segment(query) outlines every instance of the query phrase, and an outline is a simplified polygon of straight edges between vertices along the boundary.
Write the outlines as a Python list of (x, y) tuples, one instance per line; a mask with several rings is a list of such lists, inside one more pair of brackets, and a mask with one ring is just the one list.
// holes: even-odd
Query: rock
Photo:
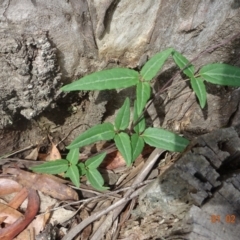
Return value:
[[(145, 239), (153, 238), (174, 239), (207, 239), (211, 240), (218, 239), (222, 240), (227, 239), (239, 239), (239, 230), (237, 226), (240, 216), (239, 206), (240, 192), (240, 176), (239, 171), (236, 171), (236, 164), (240, 165), (239, 160), (239, 149), (240, 139), (236, 128), (231, 127), (214, 131), (193, 140), (186, 152), (182, 154), (181, 158), (151, 184), (145, 188), (139, 199), (139, 206), (132, 213), (134, 218), (126, 224), (127, 234), (131, 234), (131, 226), (135, 224), (135, 231), (138, 230), (140, 235), (145, 236)], [(133, 219), (138, 219), (139, 224), (138, 226)]]
[(1, 69), (0, 76), (1, 76), (0, 87), (1, 91), (0, 98), (0, 109), (2, 120), (0, 123), (0, 128), (3, 128), (13, 123), (19, 113), (29, 120), (43, 112), (52, 102), (56, 101), (59, 94), (59, 88), (61, 85), (61, 76), (60, 69), (57, 63), (56, 50), (50, 43), (46, 33), (42, 33), (34, 36), (25, 35), (25, 36), (3, 32), (4, 33), (0, 33), (1, 45), (0, 65)]

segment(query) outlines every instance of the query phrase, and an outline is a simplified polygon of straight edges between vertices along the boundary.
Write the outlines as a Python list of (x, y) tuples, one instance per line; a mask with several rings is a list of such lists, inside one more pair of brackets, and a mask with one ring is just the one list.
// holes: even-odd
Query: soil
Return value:
[[(86, 94), (73, 93), (61, 98), (55, 104), (55, 109), (48, 108), (38, 116), (30, 120), (20, 116), (14, 124), (0, 131), (1, 138), (5, 140), (0, 142), (0, 155), (8, 155), (13, 152), (32, 145), (43, 144), (44, 146), (44, 140), (50, 135), (56, 144), (63, 139), (66, 138), (59, 146), (60, 150), (64, 150), (66, 145), (67, 145), (82, 132), (90, 127), (102, 122), (103, 115), (105, 111), (105, 106), (106, 102), (102, 94), (101, 96), (97, 93), (84, 93)], [(16, 157), (24, 158), (28, 152), (27, 150), (16, 155)], [(100, 99), (98, 105), (94, 104), (97, 98)], [(49, 143), (47, 140), (47, 146)]]

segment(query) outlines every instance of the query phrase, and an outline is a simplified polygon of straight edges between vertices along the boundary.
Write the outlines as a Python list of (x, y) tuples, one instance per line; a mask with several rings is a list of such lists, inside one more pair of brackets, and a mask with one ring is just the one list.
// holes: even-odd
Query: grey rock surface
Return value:
[(0, 79), (0, 109), (1, 117), (0, 128), (13, 124), (14, 119), (19, 113), (28, 119), (31, 119), (40, 113), (50, 105), (58, 97), (58, 90), (61, 83), (61, 76), (60, 69), (57, 63), (56, 50), (52, 45), (49, 40), (46, 33), (41, 33), (35, 36), (29, 35), (10, 34), (5, 31), (0, 33)]

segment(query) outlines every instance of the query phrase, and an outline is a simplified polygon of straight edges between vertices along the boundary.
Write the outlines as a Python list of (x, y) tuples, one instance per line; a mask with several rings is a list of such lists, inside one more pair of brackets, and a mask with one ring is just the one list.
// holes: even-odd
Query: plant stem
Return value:
[[(209, 47), (202, 51), (186, 65), (185, 66), (183, 69), (177, 71), (171, 79), (167, 81), (161, 89), (156, 93), (155, 93), (153, 97), (145, 108), (144, 110), (137, 120), (136, 123), (138, 123), (147, 111), (148, 109), (156, 98), (168, 89), (175, 78), (180, 74), (195, 61), (205, 54), (208, 53), (210, 53), (214, 51), (218, 48), (234, 40), (239, 37), (240, 37), (240, 32), (238, 32), (238, 33), (230, 37), (225, 39), (221, 42), (210, 47)], [(135, 123), (134, 126), (136, 125)]]

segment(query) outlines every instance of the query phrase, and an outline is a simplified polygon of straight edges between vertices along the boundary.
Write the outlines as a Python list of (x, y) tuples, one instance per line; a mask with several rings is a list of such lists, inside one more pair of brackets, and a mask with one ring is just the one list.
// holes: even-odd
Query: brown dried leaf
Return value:
[(22, 186), (20, 184), (13, 180), (8, 178), (0, 178), (0, 196), (2, 196), (10, 194), (14, 192), (17, 192), (21, 190), (22, 188)]
[(45, 174), (43, 175), (44, 174), (31, 173), (23, 170), (12, 168), (7, 168), (4, 173), (13, 174), (14, 176), (16, 181), (28, 188), (32, 188), (40, 191), (55, 198), (62, 200), (78, 200), (78, 194), (71, 188), (63, 184), (56, 181), (51, 177)]
[(20, 191), (16, 194), (16, 196), (7, 204), (11, 207), (15, 209), (16, 209), (20, 206), (27, 197), (28, 196), (28, 192), (26, 188), (22, 188), (24, 189), (20, 189), (22, 190)]
[(62, 223), (66, 222), (71, 219), (77, 214), (78, 210), (72, 211), (73, 210), (69, 210), (62, 208), (58, 208), (60, 209), (55, 210), (51, 216), (50, 223), (54, 224), (55, 223), (64, 224)]
[(7, 216), (3, 217), (0, 217), (0, 224), (2, 224), (7, 217)]
[(12, 224), (13, 223), (19, 218), (23, 216), (20, 212), (13, 208), (5, 204), (1, 203), (0, 204), (0, 218), (4, 219), (3, 222), (8, 224)]
[(53, 143), (49, 135), (49, 140), (51, 141), (51, 145), (52, 145), (50, 153), (47, 155), (46, 160), (47, 161), (53, 161), (59, 159), (61, 159), (62, 158), (60, 153), (58, 149), (57, 148), (56, 144)]
[(39, 146), (38, 146), (32, 150), (29, 155), (26, 156), (25, 159), (32, 160), (37, 160), (38, 156)]
[(31, 224), (25, 229), (23, 229), (25, 230), (21, 232), (18, 236), (13, 239), (15, 240), (33, 240), (37, 239), (34, 237), (36, 236), (35, 231), (31, 225)]
[[(38, 215), (35, 220), (31, 223), (31, 225), (35, 230), (35, 234), (37, 235), (43, 230), (50, 218), (51, 214), (49, 211), (43, 214)], [(49, 210), (52, 209), (53, 206), (51, 206), (50, 205)]]
[[(44, 229), (51, 215), (49, 211), (45, 213), (46, 214), (41, 214), (37, 216), (36, 217), (28, 226), (28, 227), (15, 238), (15, 240), (24, 240), (29, 239), (34, 240), (37, 235)], [(31, 234), (32, 233), (30, 238), (29, 236), (30, 232)], [(49, 210), (52, 208), (53, 207), (49, 207)]]
[[(92, 225), (90, 224), (86, 227), (85, 227), (81, 234), (81, 239), (89, 239), (92, 231)], [(89, 214), (87, 210), (86, 209), (82, 209), (80, 213), (80, 217), (82, 220), (82, 221), (90, 216), (89, 215)]]
[[(102, 164), (101, 163), (101, 167), (105, 168), (109, 170), (112, 170), (117, 168), (122, 167), (126, 165), (126, 163), (123, 157), (119, 151), (114, 151), (114, 152), (107, 154), (107, 155), (104, 160)], [(153, 150), (154, 148), (148, 145), (145, 145), (145, 146), (142, 153), (141, 153), (135, 161), (135, 163), (137, 163), (143, 160), (144, 156), (150, 154)]]
[(33, 219), (38, 211), (39, 207), (39, 198), (35, 190), (30, 189), (28, 193), (28, 205), (25, 213), (23, 217), (18, 218), (15, 222), (8, 226), (4, 228), (0, 229), (0, 240), (7, 240), (12, 239), (22, 231)]
[(39, 153), (38, 156), (38, 160), (41, 161), (46, 161), (47, 156), (48, 158), (49, 153)]
[(101, 165), (101, 167), (105, 168), (109, 170), (112, 170), (126, 165), (126, 163), (124, 159), (120, 153), (119, 151), (114, 151), (116, 152), (113, 152), (107, 155)]

